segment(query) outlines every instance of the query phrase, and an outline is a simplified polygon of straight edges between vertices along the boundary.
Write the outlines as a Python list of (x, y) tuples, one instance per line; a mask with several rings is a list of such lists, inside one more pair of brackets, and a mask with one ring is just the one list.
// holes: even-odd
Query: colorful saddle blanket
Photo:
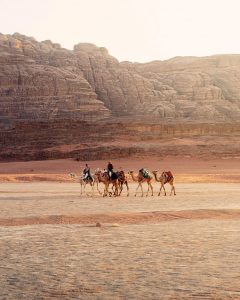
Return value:
[(168, 183), (173, 177), (172, 173), (170, 172), (172, 171), (166, 171), (165, 174), (166, 174), (166, 178), (165, 183)]
[(151, 178), (150, 172), (146, 169), (143, 168), (138, 171), (141, 172), (144, 178), (149, 179)]

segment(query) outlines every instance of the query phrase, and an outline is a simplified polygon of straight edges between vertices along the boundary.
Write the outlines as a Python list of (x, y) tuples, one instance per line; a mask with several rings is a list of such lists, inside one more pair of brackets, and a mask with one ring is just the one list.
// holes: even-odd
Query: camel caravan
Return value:
[[(142, 197), (144, 196), (143, 185), (145, 182), (147, 185), (147, 191), (146, 196), (150, 195), (153, 196), (153, 181), (160, 184), (158, 195), (160, 197), (162, 189), (166, 197), (166, 191), (165, 186), (167, 183), (171, 186), (171, 190), (170, 195), (176, 195), (174, 184), (174, 178), (171, 171), (163, 171), (159, 177), (158, 175), (158, 171), (149, 171), (143, 168), (139, 170), (136, 175), (132, 170), (126, 173), (122, 170), (118, 171), (114, 171), (113, 166), (111, 162), (109, 162), (106, 169), (102, 170), (96, 169), (92, 175), (87, 163), (82, 173), (82, 176), (78, 176), (74, 173), (69, 173), (70, 177), (80, 183), (81, 189), (80, 194), (83, 195), (83, 194), (87, 195), (86, 190), (86, 186), (90, 185), (93, 197), (94, 193), (94, 188), (96, 185), (98, 193), (104, 197), (109, 196), (121, 196), (124, 187), (126, 187), (127, 195), (129, 197), (129, 183), (130, 181), (138, 183), (137, 187), (135, 191), (135, 196), (137, 196), (139, 189)], [(102, 194), (99, 189), (99, 185), (101, 182), (104, 186), (104, 190)]]

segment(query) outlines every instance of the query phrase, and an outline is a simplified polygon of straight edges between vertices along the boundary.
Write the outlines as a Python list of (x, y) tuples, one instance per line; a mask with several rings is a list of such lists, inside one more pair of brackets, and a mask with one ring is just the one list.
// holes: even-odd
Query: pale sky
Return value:
[(89, 42), (108, 49), (110, 54), (114, 56), (120, 61), (127, 60), (134, 62), (145, 62), (155, 60), (162, 60), (177, 56), (205, 56), (214, 54), (233, 53), (240, 53), (240, 40), (239, 36), (240, 24), (240, 0), (0, 0), (0, 32), (6, 34), (17, 32), (34, 37), (40, 41), (48, 39), (61, 44), (65, 48), (72, 49), (74, 44), (82, 42)]

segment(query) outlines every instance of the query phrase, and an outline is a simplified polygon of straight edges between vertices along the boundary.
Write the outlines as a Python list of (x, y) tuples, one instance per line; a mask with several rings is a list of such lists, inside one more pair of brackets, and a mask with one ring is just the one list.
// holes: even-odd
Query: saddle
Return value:
[(82, 179), (86, 182), (89, 181), (93, 181), (93, 179), (91, 175), (88, 176), (84, 179)]
[(147, 170), (143, 168), (138, 171), (143, 175), (144, 178), (148, 179), (152, 178), (151, 177), (148, 170)]
[(111, 177), (109, 174), (107, 170), (103, 173), (107, 174), (107, 175), (109, 178), (109, 180), (115, 180), (119, 177), (118, 176), (117, 172), (113, 172), (112, 170), (111, 175)]
[(111, 178), (111, 180), (115, 180), (119, 177), (118, 176), (116, 172), (112, 172), (110, 180)]
[(166, 176), (165, 183), (168, 183), (173, 177), (172, 173), (170, 172), (172, 171), (167, 171), (165, 172)]

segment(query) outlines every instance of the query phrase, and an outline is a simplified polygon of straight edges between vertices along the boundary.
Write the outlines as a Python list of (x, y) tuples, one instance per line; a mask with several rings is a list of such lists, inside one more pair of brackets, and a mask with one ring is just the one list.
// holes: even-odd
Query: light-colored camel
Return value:
[(152, 171), (152, 172), (154, 176), (156, 181), (159, 182), (160, 182), (160, 189), (158, 195), (159, 197), (161, 193), (162, 188), (164, 191), (166, 197), (166, 191), (164, 186), (167, 182), (168, 183), (171, 185), (171, 191), (170, 195), (171, 197), (173, 191), (175, 196), (176, 194), (174, 184), (174, 177), (170, 178), (170, 180), (168, 180), (168, 175), (166, 171), (162, 172), (161, 176), (158, 179), (157, 175), (157, 171)]
[(118, 180), (116, 179), (113, 180), (109, 179), (108, 173), (104, 171), (97, 169), (94, 174), (97, 178), (99, 183), (103, 183), (105, 187), (103, 195), (103, 197), (110, 195), (109, 191), (108, 190), (110, 184), (112, 184), (114, 188), (114, 196), (118, 196), (118, 188), (119, 190), (118, 184)]
[(97, 189), (99, 193), (100, 194), (101, 194), (98, 187), (98, 179), (94, 176), (93, 175), (93, 180), (84, 180), (83, 176), (78, 176), (74, 173), (71, 173), (69, 174), (71, 178), (79, 182), (81, 187), (81, 191), (80, 194), (81, 196), (84, 192), (87, 196), (86, 190), (85, 192), (86, 186), (88, 183), (92, 188), (92, 196), (94, 193), (94, 187), (95, 183), (97, 185)]
[(146, 196), (148, 196), (149, 191), (151, 188), (151, 194), (153, 197), (153, 188), (152, 183), (153, 179), (152, 177), (148, 178), (145, 178), (142, 173), (142, 172), (139, 171), (138, 175), (136, 176), (133, 171), (129, 171), (129, 173), (131, 176), (134, 182), (138, 182), (138, 185), (135, 192), (135, 197), (137, 194), (137, 192), (140, 186), (142, 193), (142, 198), (143, 196), (143, 190), (142, 183), (146, 182), (148, 186), (148, 188)]

